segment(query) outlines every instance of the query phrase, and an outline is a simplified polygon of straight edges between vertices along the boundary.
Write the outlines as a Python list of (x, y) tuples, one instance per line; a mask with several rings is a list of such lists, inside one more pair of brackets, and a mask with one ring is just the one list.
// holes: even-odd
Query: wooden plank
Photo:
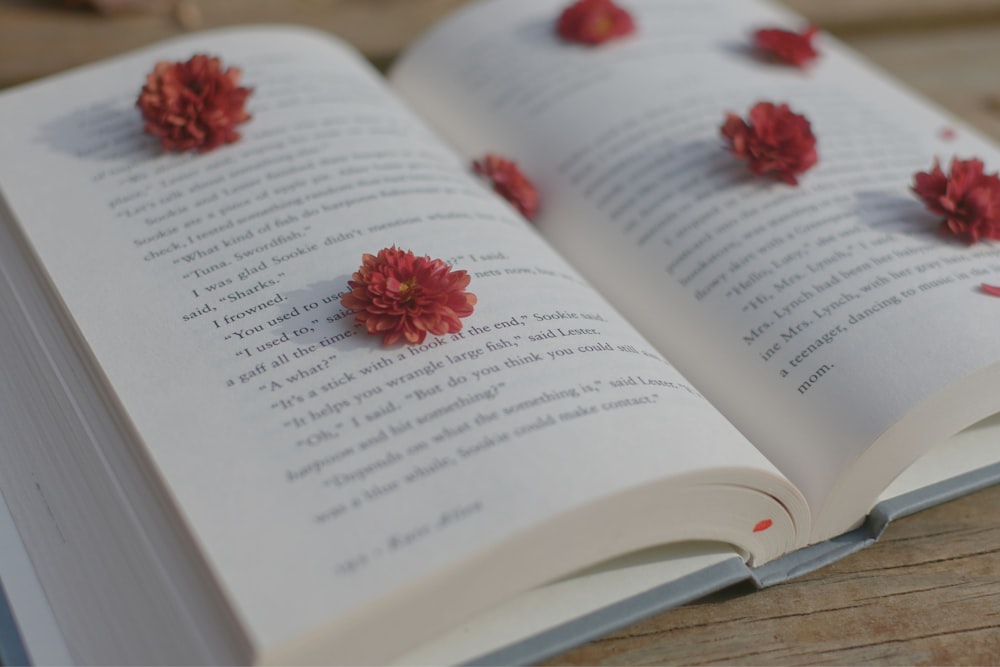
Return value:
[(972, 25), (985, 22), (1000, 22), (1000, 0), (779, 0), (784, 4), (826, 29), (842, 34), (853, 32), (892, 31), (915, 27), (934, 28), (958, 25)]
[[(47, 3), (18, 0), (0, 0), (0, 88), (128, 51), (184, 32), (186, 28), (176, 13), (128, 13), (105, 15), (83, 9), (66, 9)], [(189, 16), (193, 6), (196, 17), (185, 20), (202, 28), (259, 23), (287, 23), (311, 26), (345, 38), (378, 64), (386, 62), (437, 20), (467, 0), (335, 0), (331, 1), (311, 0), (188, 0), (183, 6)]]
[(847, 38), (848, 43), (872, 61), (964, 120), (995, 138), (1000, 140), (1000, 80), (997, 75), (997, 68), (1000, 63), (1000, 24), (939, 30), (926, 33), (863, 35)]
[(545, 665), (736, 664), (757, 665), (828, 664), (995, 664), (1000, 652), (1000, 526), (1000, 486), (892, 523), (880, 543), (800, 579), (758, 592), (746, 585), (662, 614), (556, 657)]

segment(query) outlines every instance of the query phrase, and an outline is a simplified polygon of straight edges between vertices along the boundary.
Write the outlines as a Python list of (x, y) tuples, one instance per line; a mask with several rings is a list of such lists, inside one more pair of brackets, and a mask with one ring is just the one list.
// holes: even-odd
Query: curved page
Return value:
[[(803, 492), (814, 512), (813, 542), (839, 534), (859, 522), (892, 479), (933, 444), (999, 409), (1000, 309), (978, 286), (1000, 280), (1000, 247), (967, 244), (937, 234), (938, 222), (908, 190), (915, 172), (930, 170), (935, 158), (980, 156), (992, 171), (1000, 165), (1000, 152), (976, 135), (879, 76), (826, 35), (818, 36), (819, 59), (805, 70), (767, 62), (751, 49), (752, 30), (765, 27), (805, 28), (798, 18), (763, 4), (741, 0), (636, 0), (626, 3), (639, 27), (634, 35), (593, 48), (561, 42), (553, 32), (554, 19), (565, 4), (557, 0), (495, 0), (475, 4), (441, 25), (407, 54), (391, 75), (395, 88), (467, 156), (494, 150), (515, 159), (546, 195), (538, 228)], [(724, 149), (719, 130), (729, 111), (741, 115), (761, 100), (784, 103), (810, 120), (818, 142), (819, 162), (794, 186), (754, 175)]]
[[(247, 29), (190, 37), (0, 96), (0, 187), (53, 289), (138, 438), (135, 453), (164, 485), (263, 661), (294, 654), (325, 662), (382, 661), (506, 595), (624, 550), (668, 539), (732, 536), (755, 562), (804, 542), (809, 517), (800, 495), (717, 411), (511, 209), (469, 176), (466, 167), (388, 94), (371, 68), (342, 46), (305, 30)], [(396, 244), (470, 271), (479, 304), (460, 332), (389, 349), (357, 327), (338, 301), (363, 254)], [(243, 69), (243, 81), (255, 88), (241, 142), (207, 153), (166, 154), (144, 133), (133, 102), (154, 62), (207, 51)], [(509, 553), (515, 578), (474, 590), (454, 583), (490, 580), (480, 568), (498, 563)], [(667, 505), (656, 522), (640, 524), (661, 502)], [(726, 496), (753, 500), (726, 508)], [(545, 535), (561, 535), (561, 551)]]

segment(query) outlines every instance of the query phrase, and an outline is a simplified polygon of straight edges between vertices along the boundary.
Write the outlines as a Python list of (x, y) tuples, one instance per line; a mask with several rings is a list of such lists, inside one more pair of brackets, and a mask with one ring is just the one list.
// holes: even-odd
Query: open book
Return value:
[[(512, 645), (528, 647), (516, 659), (535, 659), (638, 611), (682, 600), (755, 573), (763, 584), (836, 556), (827, 541), (860, 528), (874, 508), (909, 508), (995, 478), (1000, 449), (1000, 408), (1000, 303), (979, 291), (981, 282), (1000, 282), (1000, 247), (987, 243), (970, 246), (937, 235), (939, 220), (908, 192), (914, 173), (957, 154), (1000, 166), (998, 148), (884, 78), (824, 35), (820, 61), (805, 71), (761, 63), (746, 47), (753, 28), (801, 23), (780, 9), (748, 0), (631, 1), (637, 34), (594, 50), (560, 42), (551, 30), (563, 0), (488, 0), (460, 10), (405, 53), (386, 81), (350, 48), (324, 35), (298, 28), (250, 27), (190, 36), (0, 94), (0, 335), (6, 346), (0, 361), (0, 490), (10, 514), (0, 512), (0, 574), (30, 660), (93, 663), (466, 661)], [(395, 245), (469, 271), (478, 304), (461, 331), (411, 346), (382, 347), (339, 302), (364, 254)], [(255, 88), (241, 141), (209, 153), (167, 154), (145, 134), (134, 102), (145, 75), (159, 59), (184, 60), (197, 52), (218, 55)], [(812, 120), (821, 159), (796, 187), (754, 176), (720, 146), (719, 124), (761, 99), (788, 103)], [(468, 164), (489, 151), (515, 159), (542, 192), (542, 210), (532, 226), (471, 173)]]

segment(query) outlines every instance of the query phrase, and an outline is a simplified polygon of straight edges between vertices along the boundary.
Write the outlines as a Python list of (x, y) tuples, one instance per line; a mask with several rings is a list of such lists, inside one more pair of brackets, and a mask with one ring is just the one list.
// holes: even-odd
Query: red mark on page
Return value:
[(753, 531), (755, 533), (765, 531), (773, 525), (773, 521), (770, 519), (766, 519), (759, 522), (754, 526)]

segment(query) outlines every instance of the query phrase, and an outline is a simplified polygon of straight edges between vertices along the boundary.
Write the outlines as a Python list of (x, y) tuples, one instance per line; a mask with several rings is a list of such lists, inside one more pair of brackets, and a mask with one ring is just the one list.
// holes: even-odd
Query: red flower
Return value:
[(219, 59), (200, 54), (185, 62), (158, 62), (146, 80), (137, 102), (145, 122), (144, 131), (159, 138), (163, 149), (177, 151), (197, 150), (204, 152), (238, 140), (241, 136), (234, 130), (235, 126), (251, 118), (244, 108), (245, 102), (252, 90), (238, 85), (241, 72), (237, 67), (223, 70)]
[(630, 34), (635, 31), (635, 24), (630, 14), (611, 0), (579, 0), (562, 10), (557, 23), (556, 32), (561, 38), (567, 41), (590, 45), (598, 45), (610, 40)]
[(538, 211), (539, 203), (539, 195), (534, 185), (524, 175), (515, 163), (493, 154), (487, 154), (482, 160), (474, 161), (472, 166), (475, 173), (485, 176), (491, 182), (493, 189), (510, 203), (528, 220), (533, 220)]
[(341, 296), (341, 305), (355, 312), (356, 321), (365, 325), (370, 334), (383, 334), (383, 345), (391, 345), (401, 340), (411, 344), (421, 344), (427, 334), (440, 335), (459, 332), (463, 326), (458, 319), (470, 315), (477, 300), (476, 295), (464, 291), (471, 279), (466, 271), (453, 271), (450, 266), (439, 260), (415, 256), (413, 252), (400, 250), (394, 246), (379, 251), (378, 255), (364, 254), (362, 264), (348, 284), (352, 291)]
[(818, 52), (814, 48), (811, 42), (817, 31), (817, 27), (811, 26), (802, 34), (782, 29), (764, 29), (754, 32), (754, 42), (756, 47), (769, 55), (772, 59), (801, 68), (808, 64), (818, 56)]
[(749, 169), (756, 175), (772, 174), (780, 180), (791, 185), (797, 185), (796, 175), (805, 172), (817, 162), (816, 141), (809, 122), (804, 116), (792, 112), (786, 103), (778, 106), (768, 102), (759, 102), (749, 112), (750, 121), (749, 125), (734, 113), (728, 113), (725, 123), (720, 128), (721, 133), (728, 143), (728, 148), (736, 157), (749, 160)]
[(991, 296), (1000, 297), (1000, 286), (996, 286), (985, 283), (981, 283), (981, 291)]
[(981, 238), (1000, 239), (1000, 177), (995, 173), (985, 175), (983, 162), (977, 159), (963, 160), (952, 158), (949, 176), (944, 174), (936, 158), (931, 172), (919, 172), (914, 175), (913, 192), (922, 199), (931, 212), (944, 216), (941, 230), (964, 239), (969, 243), (975, 243)]

